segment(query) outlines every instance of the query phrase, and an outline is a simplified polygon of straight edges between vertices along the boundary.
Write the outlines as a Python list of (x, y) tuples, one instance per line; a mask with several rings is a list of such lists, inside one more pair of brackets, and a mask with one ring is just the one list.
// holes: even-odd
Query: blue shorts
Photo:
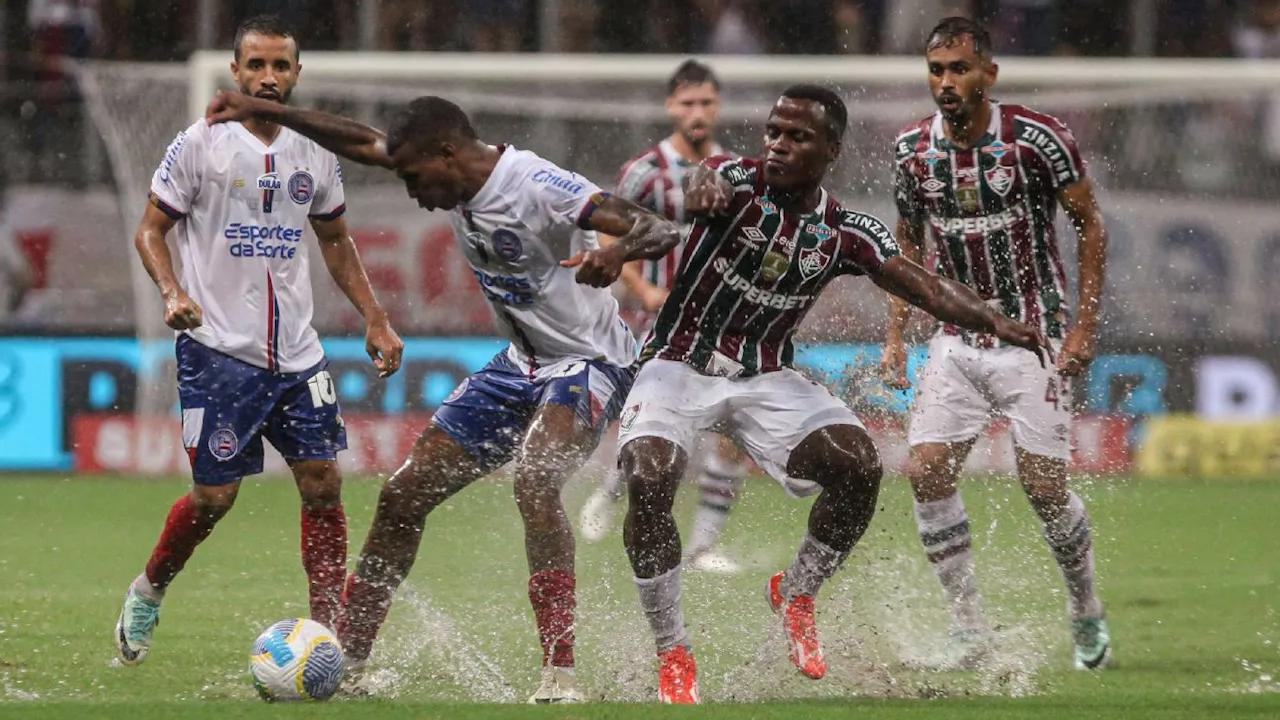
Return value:
[(477, 460), (486, 472), (502, 466), (514, 458), (520, 447), (522, 437), (538, 409), (547, 405), (562, 405), (574, 408), (578, 417), (594, 434), (593, 439), (597, 442), (606, 426), (616, 419), (634, 379), (634, 369), (617, 367), (593, 360), (566, 360), (542, 370), (544, 378), (532, 379), (509, 359), (504, 349), (482, 369), (465, 379), (448, 397), (434, 415), (433, 423), (445, 431), (462, 447)]
[(180, 335), (176, 344), (179, 395), (182, 413), (182, 436), (191, 464), (196, 485), (223, 485), (262, 471), (264, 436), (287, 460), (334, 460), (338, 451), (347, 449), (347, 440), (327, 359), (304, 371), (293, 373), (274, 372), (254, 366), (212, 349), (185, 335)]

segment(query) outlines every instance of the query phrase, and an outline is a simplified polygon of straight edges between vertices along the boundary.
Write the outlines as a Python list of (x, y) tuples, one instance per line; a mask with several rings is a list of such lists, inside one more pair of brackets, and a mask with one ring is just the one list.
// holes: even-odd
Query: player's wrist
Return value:
[(388, 315), (384, 309), (379, 305), (375, 305), (365, 310), (363, 316), (367, 326), (380, 325), (388, 323), (389, 319)]

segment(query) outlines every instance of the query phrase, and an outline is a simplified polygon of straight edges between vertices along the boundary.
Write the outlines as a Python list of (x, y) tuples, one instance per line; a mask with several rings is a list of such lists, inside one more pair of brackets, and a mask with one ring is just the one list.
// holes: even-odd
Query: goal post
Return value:
[[(1280, 61), (1057, 58), (1000, 58), (999, 99), (1025, 103), (1060, 117), (1074, 130), (1090, 162), (1094, 182), (1108, 191), (1136, 193), (1153, 208), (1168, 197), (1213, 201), (1255, 197), (1257, 206), (1280, 190)], [(516, 143), (607, 186), (625, 160), (671, 131), (663, 105), (667, 79), (685, 55), (598, 55), (311, 52), (302, 49), (302, 73), (293, 101), (385, 125), (394, 110), (418, 95), (447, 96), (467, 110), (485, 139)], [(842, 158), (832, 170), (828, 185), (861, 207), (890, 216), (891, 143), (898, 128), (932, 111), (921, 57), (706, 56), (725, 86), (720, 135), (725, 145), (746, 154), (758, 150), (764, 119), (781, 88), (796, 82), (825, 83), (839, 90), (848, 102), (850, 121)], [(200, 51), (184, 63), (165, 65), (89, 62), (76, 65), (90, 115), (106, 143), (122, 219), (121, 238), (130, 238), (141, 216), (150, 176), (175, 134), (200, 117), (216, 89), (230, 87), (231, 51)], [(159, 303), (145, 270), (131, 257), (137, 337), (160, 348), (173, 336), (161, 321)], [(169, 377), (139, 377), (137, 408), (142, 416), (171, 414), (175, 402)], [(345, 166), (349, 192), (403, 194), (394, 175), (379, 170)], [(1140, 283), (1115, 305), (1160, 315), (1163, 296)], [(1264, 315), (1264, 307), (1239, 308), (1237, 324)], [(422, 334), (437, 326), (425, 321), (410, 330)]]

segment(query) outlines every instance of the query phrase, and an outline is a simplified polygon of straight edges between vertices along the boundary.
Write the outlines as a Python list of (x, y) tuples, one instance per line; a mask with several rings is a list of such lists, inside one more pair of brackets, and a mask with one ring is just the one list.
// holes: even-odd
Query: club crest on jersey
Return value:
[(781, 252), (771, 250), (765, 254), (762, 260), (760, 277), (763, 281), (771, 284), (774, 283), (785, 274), (789, 266), (789, 258)]
[(1011, 188), (1013, 183), (1014, 175), (1011, 169), (1003, 165), (998, 164), (993, 168), (985, 171), (984, 174), (987, 184), (993, 191), (1002, 197), (1006, 196)]
[(469, 378), (466, 378), (445, 398), (444, 402), (446, 403), (454, 401), (461, 397), (467, 390), (469, 386)]
[(1009, 145), (998, 140), (996, 140), (981, 149), (981, 153), (991, 155), (998, 160), (1009, 151)]
[(208, 443), (208, 447), (212, 455), (219, 461), (227, 461), (234, 457), (239, 449), (237, 436), (230, 428), (220, 428), (211, 433)]
[(521, 257), (523, 251), (521, 239), (513, 231), (503, 228), (494, 231), (490, 239), (494, 252), (501, 258), (509, 262), (514, 262)]
[(637, 418), (642, 405), (638, 404), (627, 407), (622, 413), (620, 419), (620, 428), (625, 431), (632, 428)]
[(821, 273), (827, 266), (832, 258), (831, 254), (822, 252), (821, 245), (809, 248), (805, 248), (800, 251), (798, 258), (798, 263), (802, 276), (807, 280)]
[(274, 172), (270, 172), (257, 177), (257, 188), (260, 190), (269, 190), (267, 191), (279, 190), (283, 187), (278, 173)]
[(288, 192), (291, 199), (298, 204), (306, 204), (310, 202), (315, 192), (315, 181), (311, 174), (305, 171), (300, 170), (293, 173), (290, 177), (288, 183)]

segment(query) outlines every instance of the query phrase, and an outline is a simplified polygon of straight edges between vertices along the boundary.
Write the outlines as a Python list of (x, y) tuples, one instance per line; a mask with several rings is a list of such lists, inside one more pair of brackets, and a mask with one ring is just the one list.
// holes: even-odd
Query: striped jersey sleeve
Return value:
[(1086, 167), (1073, 133), (1058, 118), (1018, 106), (1014, 111), (1015, 134), (1017, 145), (1030, 149), (1036, 161), (1031, 171), (1046, 179), (1048, 185), (1056, 191), (1069, 186), (1086, 177)]
[(916, 153), (916, 145), (925, 129), (918, 123), (901, 132), (894, 142), (894, 193), (896, 205), (900, 218), (916, 223), (921, 219), (924, 210), (919, 194), (917, 177), (910, 165)]
[(899, 247), (888, 226), (873, 215), (851, 210), (842, 210), (840, 219), (839, 230), (844, 237), (841, 247), (842, 253), (839, 270), (842, 274), (860, 275), (877, 273), (888, 260), (901, 254)]
[(655, 194), (659, 185), (661, 170), (652, 158), (653, 152), (649, 151), (627, 162), (620, 173), (614, 194), (647, 209), (653, 210), (656, 204)]

